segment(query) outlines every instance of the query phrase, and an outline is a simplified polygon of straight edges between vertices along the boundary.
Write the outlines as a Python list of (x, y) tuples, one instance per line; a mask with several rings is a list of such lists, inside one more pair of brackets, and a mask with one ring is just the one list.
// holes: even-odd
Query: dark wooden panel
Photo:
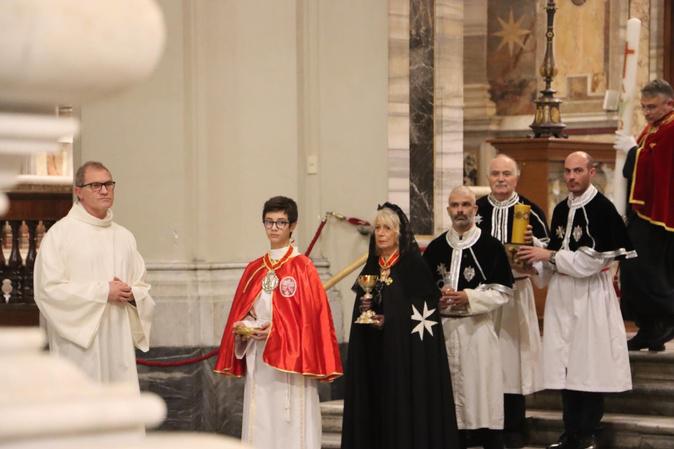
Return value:
[(0, 304), (0, 326), (39, 326), (39, 310), (35, 304)]
[(9, 219), (32, 220), (57, 220), (65, 216), (71, 208), (73, 202), (71, 193), (51, 192), (11, 192), (7, 194), (10, 201), (10, 207), (7, 213), (0, 218)]

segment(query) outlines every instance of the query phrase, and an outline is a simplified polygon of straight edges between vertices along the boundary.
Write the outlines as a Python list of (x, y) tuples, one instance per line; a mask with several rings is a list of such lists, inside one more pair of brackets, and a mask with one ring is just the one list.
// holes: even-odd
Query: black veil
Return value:
[[(439, 296), (439, 292), (430, 272), (422, 258), (418, 244), (412, 231), (409, 219), (399, 206), (389, 202), (377, 206), (377, 211), (387, 208), (397, 214), (400, 222), (398, 241), (398, 248), (400, 257), (397, 268), (407, 294), (424, 295)], [(368, 256), (366, 263), (359, 275), (370, 274), (378, 275), (380, 271), (378, 261), (379, 257), (376, 247), (374, 231), (370, 238)], [(351, 289), (361, 295), (362, 291), (356, 282)], [(430, 275), (431, 283), (427, 282)]]

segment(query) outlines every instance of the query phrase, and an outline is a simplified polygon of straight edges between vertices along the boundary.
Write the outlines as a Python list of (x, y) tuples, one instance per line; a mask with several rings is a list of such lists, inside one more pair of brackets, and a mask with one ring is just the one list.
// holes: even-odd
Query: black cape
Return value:
[(521, 195), (515, 193), (515, 197), (510, 201), (506, 201), (508, 210), (506, 222), (496, 223), (497, 228), (499, 225), (507, 227), (504, 229), (493, 229), (493, 221), (495, 207), (490, 200), (489, 195), (484, 196), (477, 200), (478, 211), (476, 217), (476, 223), (482, 230), (488, 234), (496, 237), (503, 243), (510, 243), (512, 239), (512, 225), (514, 218), (514, 205), (519, 203), (531, 206), (530, 224), (532, 228), (533, 235), (542, 242), (546, 244), (549, 242), (550, 236), (544, 211), (537, 205)]
[(551, 239), (547, 249), (554, 250), (562, 249), (565, 236), (569, 231), (568, 244), (564, 249), (574, 251), (580, 251), (592, 257), (607, 259), (621, 259), (637, 257), (627, 233), (623, 221), (612, 202), (605, 197), (601, 192), (596, 191), (595, 196), (584, 205), (576, 209), (571, 227), (568, 226), (568, 217), (570, 209), (567, 200), (560, 202), (554, 209), (551, 224)]
[[(451, 383), (440, 318), (437, 311), (439, 292), (412, 236), (408, 231), (401, 229), (400, 247), (401, 257), (397, 264), (392, 267), (390, 276), (394, 280), (390, 285), (378, 284), (373, 293), (375, 312), (385, 316), (384, 329), (378, 330), (368, 325), (352, 324), (345, 368), (345, 393), (341, 449), (442, 449), (458, 447), (458, 435)], [(432, 335), (425, 329), (422, 338), (412, 331), (420, 322), (410, 319), (414, 311), (412, 305), (421, 314), (425, 308), (434, 311), (425, 319), (437, 322), (431, 327)], [(380, 274), (372, 240), (370, 256), (361, 274)], [(358, 298), (364, 293), (360, 287), (354, 286), (357, 296), (353, 314), (353, 321), (360, 314)], [(401, 215), (400, 209), (387, 203), (386, 207), (394, 208)], [(406, 217), (400, 227), (408, 227)]]
[[(513, 279), (510, 267), (504, 247), (497, 239), (482, 230), (481, 235), (473, 245), (463, 250), (461, 254), (462, 259), (460, 265), (458, 275), (458, 285), (457, 292), (468, 288), (475, 289), (480, 286), (498, 289), (502, 292), (511, 294)], [(425, 251), (423, 256), (428, 266), (432, 269), (438, 286), (443, 285), (443, 273), (450, 270), (453, 251), (447, 240), (447, 231), (431, 242)]]

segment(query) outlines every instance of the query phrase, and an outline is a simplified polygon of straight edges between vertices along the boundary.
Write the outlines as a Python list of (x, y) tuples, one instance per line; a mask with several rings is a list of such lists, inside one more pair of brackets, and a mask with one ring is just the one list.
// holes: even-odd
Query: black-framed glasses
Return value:
[(97, 182), (93, 182), (85, 184), (79, 186), (80, 188), (89, 187), (94, 191), (96, 192), (100, 192), (103, 186), (105, 186), (106, 190), (110, 191), (114, 190), (116, 183), (115, 181), (108, 181), (104, 183)]
[(289, 221), (285, 220), (276, 220), (276, 221), (269, 219), (264, 219), (263, 222), (265, 228), (268, 229), (272, 229), (276, 224), (277, 229), (282, 230), (283, 230), (289, 225)]

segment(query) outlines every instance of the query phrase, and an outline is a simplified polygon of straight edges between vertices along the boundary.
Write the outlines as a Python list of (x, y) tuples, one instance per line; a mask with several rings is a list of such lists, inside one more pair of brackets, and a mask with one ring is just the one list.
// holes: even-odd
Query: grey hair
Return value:
[(674, 90), (670, 84), (666, 81), (661, 79), (655, 79), (646, 84), (641, 90), (642, 96), (650, 98), (662, 95), (668, 98), (674, 98)]
[(90, 168), (108, 171), (106, 172), (111, 173), (109, 169), (100, 162), (96, 161), (87, 161), (78, 168), (75, 174), (74, 179), (74, 185), (80, 187), (84, 184), (84, 180), (86, 172)]
[(504, 153), (498, 153), (492, 160), (492, 161), (498, 159), (496, 158), (500, 158), (505, 159), (509, 161), (513, 164), (515, 168), (515, 172), (516, 176), (520, 177), (520, 169), (518, 164), (516, 160), (508, 155)]

